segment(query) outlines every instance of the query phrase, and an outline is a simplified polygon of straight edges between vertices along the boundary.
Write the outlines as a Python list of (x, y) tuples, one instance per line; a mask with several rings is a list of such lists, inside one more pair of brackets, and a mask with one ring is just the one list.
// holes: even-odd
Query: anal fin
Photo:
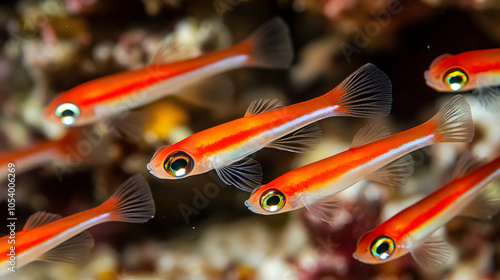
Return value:
[(39, 260), (47, 261), (52, 262), (56, 262), (77, 263), (83, 260), (88, 254), (94, 243), (91, 235), (86, 231), (85, 231), (69, 239), (40, 256)]
[(475, 170), (479, 167), (485, 164), (481, 161), (475, 158), (470, 152), (466, 151), (459, 158), (456, 164), (453, 176), (453, 178), (460, 178)]
[(320, 144), (322, 136), (320, 126), (316, 123), (312, 123), (292, 133), (286, 135), (270, 143), (267, 147), (272, 148), (293, 152), (301, 153), (314, 150)]

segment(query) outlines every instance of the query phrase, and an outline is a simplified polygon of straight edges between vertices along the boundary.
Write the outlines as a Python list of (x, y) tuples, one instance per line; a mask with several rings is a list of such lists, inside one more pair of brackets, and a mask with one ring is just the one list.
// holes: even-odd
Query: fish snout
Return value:
[(430, 70), (426, 70), (424, 73), (424, 77), (426, 84), (430, 87), (434, 87), (434, 84), (433, 84), (431, 79)]
[(160, 179), (168, 179), (170, 178), (161, 173), (163, 172), (157, 170), (157, 168), (156, 168), (149, 163), (147, 164), (147, 168), (151, 175), (152, 175)]
[(244, 203), (245, 205), (248, 209), (249, 210), (254, 213), (261, 214), (263, 214), (257, 209), (256, 209), (254, 205), (248, 200), (247, 199)]

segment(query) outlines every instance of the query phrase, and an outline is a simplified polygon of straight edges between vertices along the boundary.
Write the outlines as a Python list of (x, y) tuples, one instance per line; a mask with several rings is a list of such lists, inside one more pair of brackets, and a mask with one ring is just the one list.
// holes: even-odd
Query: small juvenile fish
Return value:
[(262, 177), (262, 170), (260, 165), (256, 160), (246, 157), (265, 147), (274, 148), (294, 152), (304, 152), (314, 149), (319, 143), (321, 139), (321, 132), (315, 122), (328, 117), (339, 116), (364, 117), (383, 117), (388, 115), (391, 107), (392, 99), (390, 80), (385, 74), (372, 64), (366, 64), (353, 73), (335, 88), (324, 95), (308, 101), (284, 107), (275, 100), (256, 100), (250, 105), (244, 117), (198, 132), (175, 144), (161, 148), (155, 153), (147, 166), (153, 176), (164, 179), (177, 179), (207, 172), (214, 169), (224, 183), (235, 186), (249, 192), (261, 184)]
[(435, 116), (425, 123), (413, 128), (390, 136), (387, 130), (381, 127), (370, 125), (362, 129), (355, 135), (350, 149), (343, 152), (296, 169), (281, 176), (267, 184), (255, 189), (245, 204), (253, 212), (266, 215), (282, 213), (306, 207), (314, 216), (326, 222), (331, 223), (333, 217), (341, 211), (343, 202), (334, 195), (362, 180), (373, 180), (384, 184), (397, 186), (405, 184), (413, 172), (413, 161), (409, 153), (420, 148), (436, 143), (449, 142), (471, 142), (474, 132), (474, 127), (469, 104), (463, 96), (459, 95), (452, 98)]
[(468, 174), (466, 172), (472, 162), (469, 159), (468, 164), (459, 164), (457, 178), (391, 218), (373, 230), (366, 233), (359, 239), (356, 251), (352, 256), (356, 259), (367, 264), (380, 264), (396, 259), (409, 253), (422, 268), (429, 271), (435, 270), (445, 264), (451, 254), (451, 249), (448, 243), (431, 234), (457, 216), (465, 216), (490, 219), (500, 208), (500, 199), (499, 192), (495, 185), (486, 186), (500, 175), (500, 156), (498, 158)]
[(293, 52), (288, 28), (282, 19), (274, 18), (263, 25), (258, 29), (246, 40), (234, 46), (204, 54), (194, 58), (168, 63), (164, 62), (171, 57), (164, 57), (169, 53), (165, 48), (160, 49), (150, 65), (137, 69), (107, 76), (86, 82), (67, 91), (58, 96), (47, 105), (44, 111), (44, 116), (48, 121), (69, 126), (77, 126), (92, 123), (147, 104), (166, 96), (177, 92), (186, 86), (223, 72), (233, 69), (249, 66), (269, 68), (287, 68), (290, 64), (293, 57)]
[(74, 263), (82, 260), (88, 253), (93, 245), (92, 236), (85, 230), (96, 225), (107, 222), (116, 221), (134, 223), (145, 223), (154, 216), (155, 208), (149, 185), (141, 175), (134, 175), (121, 185), (108, 200), (99, 206), (64, 218), (59, 215), (43, 212), (37, 212), (29, 217), (22, 231), (16, 232), (13, 240), (10, 235), (0, 238), (0, 275), (9, 272), (12, 251), (15, 251), (15, 270), (35, 260)]
[(500, 104), (500, 49), (488, 49), (484, 50), (477, 50), (461, 53), (456, 55), (444, 54), (434, 59), (429, 68), (424, 74), (425, 79), (428, 86), (440, 92), (460, 92), (471, 91), (478, 95), (480, 103), (489, 111), (494, 112), (499, 110)]

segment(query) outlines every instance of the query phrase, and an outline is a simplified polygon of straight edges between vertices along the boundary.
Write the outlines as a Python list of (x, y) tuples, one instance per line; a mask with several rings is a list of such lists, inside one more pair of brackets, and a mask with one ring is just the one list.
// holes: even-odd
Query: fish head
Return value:
[(276, 188), (272, 182), (267, 185), (264, 185), (260, 187), (255, 189), (250, 196), (248, 200), (245, 201), (245, 206), (251, 211), (258, 214), (266, 215), (270, 215), (282, 213), (290, 211), (295, 209), (293, 206), (293, 198), (284, 189), (286, 188)]
[(359, 238), (356, 250), (353, 254), (353, 258), (361, 262), (371, 264), (378, 264), (387, 262), (395, 259), (401, 256), (405, 253), (401, 245), (396, 238), (390, 236), (390, 234), (384, 233), (376, 229), (366, 233)]
[(460, 92), (467, 91), (473, 88), (474, 81), (475, 77), (471, 75), (466, 65), (463, 65), (460, 60), (455, 59), (455, 56), (448, 54), (444, 54), (434, 59), (428, 70), (424, 72), (424, 77), (428, 86), (440, 92)]
[(191, 153), (181, 148), (176, 144), (169, 146), (164, 146), (157, 150), (150, 161), (147, 165), (149, 172), (154, 176), (161, 179), (181, 179), (195, 174), (199, 174), (198, 169), (199, 169)]
[(79, 126), (87, 124), (91, 122), (94, 118), (94, 113), (92, 109), (86, 107), (81, 105), (74, 99), (64, 93), (54, 99), (45, 107), (43, 112), (45, 120), (51, 123), (67, 126), (69, 127), (74, 126)]

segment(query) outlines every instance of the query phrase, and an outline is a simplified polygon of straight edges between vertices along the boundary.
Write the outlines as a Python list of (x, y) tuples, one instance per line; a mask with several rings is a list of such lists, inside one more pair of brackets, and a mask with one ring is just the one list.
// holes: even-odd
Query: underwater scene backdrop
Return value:
[[(433, 235), (451, 245), (428, 253), (446, 257), (437, 268), (427, 269), (415, 260), (415, 252), (381, 264), (366, 264), (352, 257), (361, 236), (452, 180), (467, 153), (481, 160), (480, 166), (493, 161), (500, 155), (500, 115), (496, 104), (500, 89), (500, 1), (494, 0), (284, 0), (268, 1), (246, 0), (18, 0), (3, 0), (0, 4), (0, 221), (2, 279), (381, 279), (500, 279), (500, 216), (477, 220), (472, 213), (445, 214), (450, 220)], [(306, 207), (274, 215), (254, 213), (247, 206), (251, 193), (236, 187), (235, 177), (251, 185), (264, 185), (297, 168), (348, 150), (357, 132), (368, 124), (386, 127), (392, 133), (406, 131), (427, 121), (459, 93), (465, 97), (464, 114), (473, 115), (472, 142), (439, 143), (411, 152), (414, 174), (402, 175), (404, 183), (387, 186), (385, 179), (364, 180), (338, 193), (321, 211), (337, 211), (330, 221), (313, 209), (322, 198), (314, 197)], [(194, 134), (243, 117), (249, 118), (267, 110), (308, 101), (327, 93), (367, 62), (377, 67), (352, 79), (351, 90), (364, 82), (363, 93), (391, 91), (390, 86), (381, 82), (386, 74), (392, 85), (392, 101), (377, 103), (371, 112), (390, 107), (390, 114), (355, 116), (346, 114), (318, 120), (321, 138), (315, 128), (307, 127), (291, 141), (264, 145), (243, 141), (256, 151), (233, 169), (215, 165), (209, 172), (187, 174), (201, 165), (191, 154), (180, 154), (178, 163), (159, 160), (160, 170), (180, 179), (169, 180), (152, 171), (158, 149), (176, 144)], [(496, 48), (496, 53), (482, 54), (473, 59), (475, 70), (464, 74), (457, 67), (445, 68), (440, 74), (456, 75), (428, 82), (438, 56)], [(72, 229), (95, 222), (86, 235), (49, 256), (35, 245), (45, 242), (39, 238)], [(490, 179), (488, 199), (478, 203), (494, 213), (500, 206), (498, 167)], [(49, 214), (33, 214), (42, 211), (66, 217), (85, 211), (95, 216), (75, 216), (76, 224), (56, 223), (60, 217)], [(218, 135), (206, 132), (197, 141), (213, 141)], [(106, 96), (119, 97), (118, 103), (106, 104)], [(244, 177), (245, 171), (254, 172), (257, 161), (262, 171)], [(225, 132), (240, 131), (242, 127), (229, 125)], [(450, 82), (449, 90), (432, 84)], [(20, 267), (22, 258), (36, 260)], [(157, 87), (155, 83), (168, 79), (170, 83)], [(369, 257), (383, 255), (376, 248)], [(105, 210), (116, 206), (118, 215)], [(290, 125), (288, 133), (301, 128)], [(30, 252), (22, 246), (36, 246)], [(222, 146), (212, 145), (211, 149), (220, 150)], [(379, 250), (390, 251), (390, 244)], [(285, 116), (298, 112), (297, 107)]]

